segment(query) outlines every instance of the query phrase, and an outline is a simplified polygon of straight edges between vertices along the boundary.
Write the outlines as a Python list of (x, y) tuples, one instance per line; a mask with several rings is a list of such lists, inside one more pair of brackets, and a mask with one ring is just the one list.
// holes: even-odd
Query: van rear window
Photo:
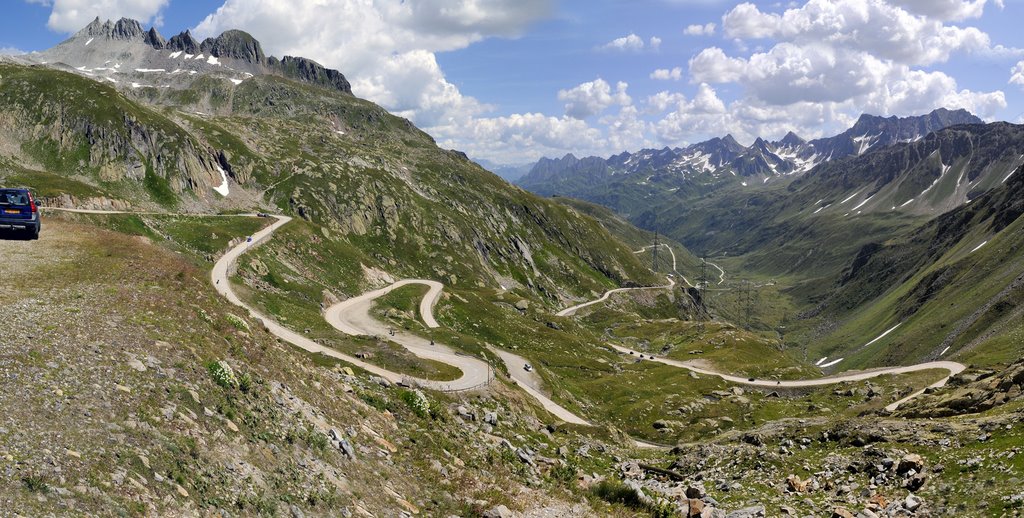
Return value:
[(27, 195), (23, 193), (11, 192), (0, 192), (0, 205), (28, 205), (29, 203)]

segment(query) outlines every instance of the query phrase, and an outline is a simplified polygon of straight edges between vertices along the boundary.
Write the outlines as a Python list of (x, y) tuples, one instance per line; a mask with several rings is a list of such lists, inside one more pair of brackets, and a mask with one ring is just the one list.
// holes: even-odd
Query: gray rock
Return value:
[(923, 504), (923, 501), (918, 497), (910, 493), (905, 499), (903, 503), (903, 507), (909, 511), (913, 512), (920, 508)]
[(512, 518), (513, 514), (505, 505), (498, 505), (484, 512), (483, 515), (484, 518)]
[(290, 513), (293, 518), (304, 518), (305, 516), (302, 510), (296, 505), (292, 504), (289, 508)]
[(498, 418), (497, 413), (493, 412), (486, 412), (483, 418), (484, 422), (493, 426), (497, 426), (498, 422)]
[(912, 470), (915, 472), (922, 472), (924, 467), (924, 459), (918, 454), (911, 453), (904, 456), (900, 461), (897, 468), (897, 472), (900, 474), (906, 473)]
[(764, 506), (753, 506), (730, 512), (726, 516), (726, 518), (764, 518), (766, 511)]
[(345, 439), (343, 438), (338, 441), (340, 449), (349, 457), (352, 459), (355, 459), (355, 451), (352, 445)]
[(534, 465), (533, 459), (531, 454), (522, 448), (516, 450), (517, 455), (521, 461), (527, 464)]

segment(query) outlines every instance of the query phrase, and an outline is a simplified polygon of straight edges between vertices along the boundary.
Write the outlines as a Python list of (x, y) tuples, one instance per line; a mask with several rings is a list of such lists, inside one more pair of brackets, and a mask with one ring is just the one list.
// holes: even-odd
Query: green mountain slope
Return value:
[[(1003, 185), (977, 198), (970, 204), (934, 219), (906, 237), (864, 247), (815, 312), (819, 318), (836, 321), (836, 328), (823, 337), (811, 340), (821, 352), (832, 356), (853, 355), (852, 361), (859, 364), (908, 363), (923, 359), (952, 358), (962, 361), (986, 364), (1013, 360), (1022, 354), (1021, 303), (1024, 293), (1024, 258), (1021, 253), (1024, 204), (1020, 194), (1024, 188), (1024, 174), (1018, 168)], [(851, 347), (860, 336), (875, 336), (898, 323), (899, 328), (869, 346)]]

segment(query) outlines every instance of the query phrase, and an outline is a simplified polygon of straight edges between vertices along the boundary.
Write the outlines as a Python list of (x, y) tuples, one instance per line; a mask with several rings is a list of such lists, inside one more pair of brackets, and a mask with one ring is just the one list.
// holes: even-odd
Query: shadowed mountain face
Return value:
[(229, 30), (215, 38), (208, 38), (199, 43), (187, 30), (166, 40), (154, 27), (146, 31), (137, 21), (123, 18), (116, 22), (110, 21), (102, 22), (98, 18), (70, 38), (51, 49), (24, 56), (31, 61), (53, 65), (61, 63), (80, 72), (118, 84), (131, 84), (134, 89), (147, 86), (180, 88), (199, 74), (212, 75), (238, 82), (257, 75), (275, 75), (351, 94), (351, 87), (344, 75), (306, 58), (286, 56), (280, 59), (265, 54), (259, 42), (249, 34), (238, 30)]

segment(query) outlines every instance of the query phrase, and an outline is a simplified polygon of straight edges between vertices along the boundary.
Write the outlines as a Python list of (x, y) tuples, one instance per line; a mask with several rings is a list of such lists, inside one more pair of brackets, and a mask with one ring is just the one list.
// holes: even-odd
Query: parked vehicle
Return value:
[(533, 368), (531, 364), (527, 363), (524, 366), (524, 370), (527, 372), (529, 372), (533, 370)]
[(41, 228), (39, 213), (34, 197), (28, 189), (20, 188), (0, 188), (0, 230), (20, 231), (28, 234), (31, 239), (38, 239)]

